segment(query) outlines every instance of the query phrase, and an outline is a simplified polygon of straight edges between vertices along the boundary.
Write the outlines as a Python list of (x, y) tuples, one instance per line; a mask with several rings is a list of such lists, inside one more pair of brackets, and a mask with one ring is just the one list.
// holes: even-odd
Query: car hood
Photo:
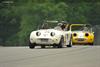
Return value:
[[(65, 33), (64, 31), (61, 31), (53, 29), (39, 29), (41, 30), (33, 31), (31, 34), (31, 36), (38, 38), (50, 38), (53, 37), (49, 34), (51, 34), (51, 32), (55, 33), (55, 36), (58, 36)], [(36, 36), (36, 32), (42, 33), (41, 34), (40, 36)]]
[(41, 32), (43, 34), (51, 34), (49, 33), (53, 32), (57, 34), (55, 35), (63, 33), (64, 31), (57, 30), (53, 29), (39, 29), (41, 30), (37, 30), (37, 32)]

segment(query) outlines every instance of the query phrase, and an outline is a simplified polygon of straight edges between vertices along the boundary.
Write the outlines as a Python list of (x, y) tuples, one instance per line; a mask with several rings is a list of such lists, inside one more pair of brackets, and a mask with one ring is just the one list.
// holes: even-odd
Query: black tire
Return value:
[(41, 45), (41, 48), (45, 48), (45, 46), (43, 45)]
[(58, 46), (54, 44), (53, 47), (54, 48), (56, 48)]
[[(67, 47), (72, 47), (73, 44), (71, 38), (68, 46), (67, 44)], [(72, 36), (71, 35), (71, 37), (72, 37)]]
[(89, 43), (89, 45), (94, 45), (94, 43)]
[(63, 48), (64, 42), (64, 37), (62, 35), (59, 45), (58, 43), (58, 48)]
[(35, 45), (31, 44), (32, 45), (29, 45), (30, 50), (31, 49), (35, 48)]
[(72, 45), (67, 45), (67, 47), (72, 47)]
[(31, 44), (30, 42), (29, 47), (31, 49), (35, 48), (35, 44)]

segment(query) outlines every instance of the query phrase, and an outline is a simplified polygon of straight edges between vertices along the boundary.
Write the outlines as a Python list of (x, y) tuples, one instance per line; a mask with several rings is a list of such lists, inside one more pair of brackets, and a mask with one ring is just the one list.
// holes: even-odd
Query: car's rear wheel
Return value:
[(58, 48), (63, 48), (64, 42), (64, 37), (62, 35), (59, 45), (58, 43)]
[(68, 45), (66, 46), (68, 47), (72, 47), (73, 43), (72, 44), (72, 39), (70, 39), (70, 41)]

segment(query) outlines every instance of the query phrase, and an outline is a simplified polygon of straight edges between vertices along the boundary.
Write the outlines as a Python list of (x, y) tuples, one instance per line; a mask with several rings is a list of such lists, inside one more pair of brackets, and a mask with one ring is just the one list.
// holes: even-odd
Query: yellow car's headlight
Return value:
[(85, 36), (88, 37), (89, 35), (89, 33), (85, 33)]
[(76, 37), (78, 35), (75, 33), (73, 33), (73, 36)]

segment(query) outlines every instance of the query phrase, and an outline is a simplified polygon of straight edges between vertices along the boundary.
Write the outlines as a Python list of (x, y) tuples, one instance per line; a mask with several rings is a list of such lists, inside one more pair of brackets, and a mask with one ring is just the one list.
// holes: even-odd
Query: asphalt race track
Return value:
[(48, 48), (42, 49), (38, 47), (34, 49), (30, 49), (27, 47), (0, 47), (0, 67), (100, 67), (100, 46), (74, 46), (71, 48), (60, 48), (62, 49), (54, 48)]

